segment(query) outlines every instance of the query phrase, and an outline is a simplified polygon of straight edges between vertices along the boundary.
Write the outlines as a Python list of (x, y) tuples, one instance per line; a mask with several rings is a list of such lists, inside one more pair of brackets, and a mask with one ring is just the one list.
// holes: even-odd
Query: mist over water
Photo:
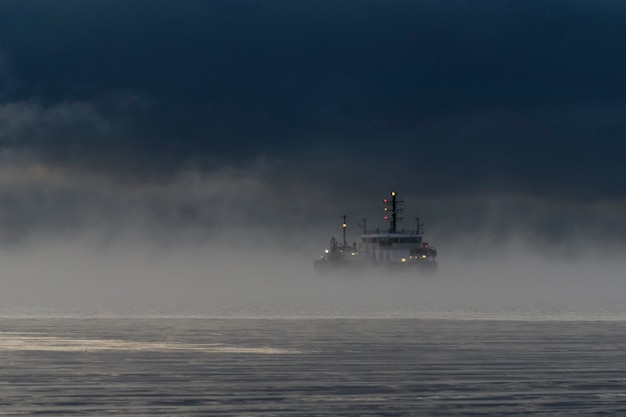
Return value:
[[(314, 275), (313, 263), (323, 252), (331, 236), (341, 238), (341, 215), (348, 214), (348, 241), (357, 241), (362, 217), (368, 218), (368, 230), (387, 227), (381, 217), (381, 202), (390, 190), (385, 181), (371, 182), (371, 189), (335, 187), (315, 176), (306, 175), (294, 168), (295, 161), (260, 159), (245, 165), (181, 170), (155, 178), (119, 178), (102, 172), (50, 165), (31, 156), (18, 163), (6, 162), (0, 169), (2, 289), (0, 296), (0, 314), (8, 316), (54, 315), (87, 316), (318, 317), (400, 317), (513, 318), (614, 318), (624, 314), (626, 266), (618, 232), (606, 232), (618, 219), (619, 201), (611, 206), (556, 203), (519, 194), (464, 197), (421, 193), (418, 186), (398, 190), (405, 203), (403, 228), (412, 229), (417, 215), (425, 224), (425, 239), (438, 249), (439, 272), (434, 276), (384, 275), (376, 271), (355, 275)], [(609, 213), (603, 217), (592, 215), (599, 212)], [(590, 225), (581, 219), (596, 219)], [(314, 163), (304, 158), (302, 164)]]
[[(377, 273), (315, 275), (312, 264), (323, 249), (327, 239), (300, 246), (275, 240), (240, 242), (189, 242), (163, 247), (141, 238), (110, 242), (105, 246), (84, 236), (4, 249), (1, 254), (3, 267), (3, 290), (0, 296), (0, 314), (8, 316), (126, 316), (273, 317), (421, 317), (515, 319), (609, 319), (624, 315), (626, 265), (619, 259), (550, 257), (542, 256), (523, 247), (499, 249), (469, 255), (460, 248), (440, 246), (439, 270), (436, 275), (409, 276)], [(319, 251), (312, 243), (319, 243)]]

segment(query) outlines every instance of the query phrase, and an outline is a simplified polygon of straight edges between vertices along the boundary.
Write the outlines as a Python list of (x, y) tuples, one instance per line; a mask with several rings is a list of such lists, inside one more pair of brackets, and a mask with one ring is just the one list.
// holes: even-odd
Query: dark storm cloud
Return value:
[[(233, 216), (239, 224), (280, 224), (274, 218), (288, 212), (290, 221), (346, 208), (359, 217), (376, 211), (366, 201), (396, 187), (431, 214), (433, 230), (444, 235), (487, 228), (502, 236), (523, 230), (557, 237), (585, 223), (604, 233), (619, 222), (626, 176), (623, 160), (626, 149), (626, 9), (616, 2), (527, 1), (317, 1), (305, 2), (253, 1), (203, 2), (61, 0), (54, 2), (6, 1), (0, 7), (0, 143), (7, 179), (4, 223), (22, 231), (40, 200), (64, 209), (48, 211), (42, 222), (54, 231), (73, 222), (49, 213), (68, 212), (82, 224), (107, 224), (111, 219), (140, 218), (151, 228), (169, 224), (210, 224), (228, 211), (183, 178), (195, 175), (220, 190), (233, 205), (254, 207)], [(33, 185), (30, 166), (52, 178)], [(252, 201), (239, 201), (238, 188), (252, 194)], [(256, 183), (253, 192), (241, 184)], [(125, 216), (126, 208), (140, 216)]]

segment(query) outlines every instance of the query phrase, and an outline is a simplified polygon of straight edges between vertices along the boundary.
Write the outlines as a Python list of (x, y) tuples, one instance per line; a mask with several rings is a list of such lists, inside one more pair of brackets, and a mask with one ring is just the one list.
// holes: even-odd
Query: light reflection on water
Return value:
[(295, 350), (267, 347), (240, 347), (221, 344), (190, 344), (170, 342), (145, 342), (109, 339), (88, 339), (66, 338), (28, 333), (14, 332), (0, 332), (0, 351), (39, 351), (62, 352), (87, 352), (110, 351), (149, 351), (153, 352), (164, 351), (189, 351), (211, 353), (237, 353), (260, 354), (294, 354), (301, 353)]

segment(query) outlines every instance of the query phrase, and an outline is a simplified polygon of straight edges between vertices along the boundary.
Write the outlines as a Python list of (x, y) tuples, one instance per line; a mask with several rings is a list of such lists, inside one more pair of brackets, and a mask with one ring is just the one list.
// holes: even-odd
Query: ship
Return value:
[(339, 243), (335, 237), (330, 238), (330, 245), (319, 259), (314, 261), (314, 268), (317, 273), (342, 272), (381, 272), (385, 271), (394, 272), (403, 272), (412, 274), (433, 273), (437, 271), (437, 250), (423, 239), (423, 226), (417, 217), (415, 230), (406, 231), (398, 228), (403, 201), (399, 199), (396, 192), (392, 190), (390, 198), (383, 200), (385, 214), (383, 219), (389, 223), (389, 230), (383, 231), (377, 228), (374, 232), (367, 230), (367, 219), (363, 218), (360, 226), (363, 228), (359, 235), (359, 241), (349, 245), (346, 239), (347, 221), (346, 215), (342, 216), (343, 241)]

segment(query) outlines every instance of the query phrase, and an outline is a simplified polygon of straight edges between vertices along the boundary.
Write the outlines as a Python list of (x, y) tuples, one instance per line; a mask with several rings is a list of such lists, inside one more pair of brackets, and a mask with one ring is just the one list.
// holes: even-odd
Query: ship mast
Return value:
[(425, 225), (422, 223), (420, 223), (420, 221), (419, 217), (417, 217), (415, 218), (416, 222), (416, 229), (415, 233), (417, 234), (421, 234), (422, 232), (421, 233), (422, 227)]
[(389, 233), (397, 233), (397, 224), (398, 220), (403, 220), (397, 215), (403, 210), (399, 208), (399, 205), (403, 203), (403, 201), (397, 199), (397, 193), (393, 190), (391, 193), (391, 200), (385, 199), (383, 200), (386, 205), (384, 209), (386, 212), (390, 212), (391, 216), (385, 215), (383, 219), (391, 221), (390, 226)]
[(362, 224), (360, 224), (358, 225), (363, 227), (363, 234), (367, 234), (367, 218), (362, 218)]
[(343, 246), (347, 246), (346, 236), (346, 232), (347, 224), (346, 222), (347, 216), (345, 215), (342, 216), (343, 220), (342, 224), (343, 234)]

